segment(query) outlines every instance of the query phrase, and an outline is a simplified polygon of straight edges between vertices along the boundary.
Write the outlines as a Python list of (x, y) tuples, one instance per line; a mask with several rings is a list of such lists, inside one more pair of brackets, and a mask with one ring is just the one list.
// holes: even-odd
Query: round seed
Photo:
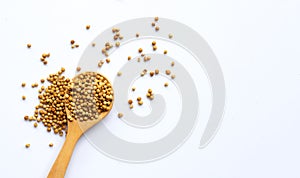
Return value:
[(35, 122), (34, 125), (35, 128), (39, 125)]
[(132, 60), (131, 59), (131, 56), (128, 56), (128, 61)]
[(132, 87), (132, 91), (135, 91), (137, 89), (134, 87)]
[(108, 57), (106, 60), (106, 63), (110, 63), (110, 59)]
[(156, 45), (156, 41), (153, 41), (152, 44), (152, 46), (155, 46)]
[(159, 70), (157, 69), (155, 69), (155, 73), (156, 75), (159, 74)]
[(136, 33), (136, 37), (138, 38), (140, 36), (139, 33)]
[(174, 74), (170, 76), (172, 77), (170, 78), (175, 79), (176, 76)]
[(26, 83), (24, 82), (20, 85), (23, 87), (27, 86), (26, 85)]
[(154, 20), (157, 22), (159, 19), (159, 17), (155, 17)]
[(173, 38), (173, 34), (170, 33), (168, 36), (171, 40)]
[(128, 104), (132, 104), (134, 102), (131, 100), (132, 99), (128, 100)]
[(53, 143), (49, 143), (49, 147), (53, 147)]
[(22, 100), (26, 100), (26, 96), (22, 96)]
[(154, 76), (154, 72), (152, 70), (150, 73), (151, 78), (152, 77)]
[(86, 25), (86, 30), (89, 30), (90, 29), (90, 25)]
[(26, 146), (24, 147), (29, 148), (30, 146), (30, 144), (28, 143), (24, 145)]
[(164, 54), (167, 54), (169, 52), (166, 50), (164, 50)]
[(169, 84), (167, 82), (163, 85), (166, 87), (168, 87)]
[(153, 50), (156, 51), (157, 50), (157, 46), (153, 46)]
[(155, 29), (157, 31), (161, 30), (160, 29), (159, 26), (156, 26)]
[(153, 22), (151, 24), (153, 28), (155, 26), (155, 22)]
[(133, 107), (133, 105), (131, 103), (129, 107), (130, 107), (131, 110)]
[(137, 97), (137, 101), (141, 101), (142, 100), (141, 97)]
[(122, 118), (123, 117), (123, 113), (118, 113), (118, 118)]
[(118, 72), (117, 75), (117, 76), (121, 76), (122, 74), (122, 72)]
[(171, 71), (169, 70), (167, 70), (165, 71), (166, 75), (170, 75), (171, 73)]
[(143, 52), (143, 49), (141, 48), (139, 48), (138, 52), (141, 53)]
[(76, 69), (77, 72), (81, 71), (81, 67), (78, 66)]
[(31, 44), (27, 44), (27, 48), (29, 49), (33, 46)]
[(171, 61), (171, 63), (172, 68), (175, 64), (174, 60), (172, 63)]
[(140, 105), (143, 105), (143, 101), (138, 101), (139, 106)]
[(71, 45), (75, 44), (75, 42), (76, 41), (72, 40), (70, 42)]
[(153, 90), (152, 92), (152, 89), (148, 89), (148, 93), (152, 94)]

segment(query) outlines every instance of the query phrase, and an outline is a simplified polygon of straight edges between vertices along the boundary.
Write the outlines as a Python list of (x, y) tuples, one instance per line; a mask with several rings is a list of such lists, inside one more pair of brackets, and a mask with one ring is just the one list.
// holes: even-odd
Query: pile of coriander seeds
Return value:
[[(66, 70), (63, 68), (55, 74), (50, 74), (47, 80), (50, 84), (46, 89), (43, 85), (39, 90), (39, 96), (38, 94), (39, 104), (35, 107), (34, 116), (25, 116), (23, 119), (34, 122), (34, 127), (38, 127), (38, 123), (42, 123), (46, 128), (48, 132), (52, 131), (56, 134), (63, 136), (65, 131), (67, 134), (67, 122), (76, 119), (80, 121), (84, 121), (97, 119), (101, 113), (109, 110), (112, 104), (113, 98), (113, 90), (111, 85), (108, 80), (99, 74), (94, 72), (87, 72), (77, 75), (73, 81), (62, 75)], [(66, 107), (70, 112), (71, 117), (67, 117)]]

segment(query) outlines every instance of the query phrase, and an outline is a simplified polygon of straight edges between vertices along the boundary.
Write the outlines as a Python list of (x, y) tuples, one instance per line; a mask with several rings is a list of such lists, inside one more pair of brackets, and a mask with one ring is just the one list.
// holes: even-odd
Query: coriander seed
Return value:
[(49, 147), (53, 147), (53, 143), (49, 143)]
[(86, 30), (89, 30), (90, 29), (90, 25), (86, 25)]
[(30, 146), (30, 144), (28, 143), (24, 145), (26, 146), (24, 147), (29, 148)]
[(171, 71), (169, 70), (167, 70), (165, 71), (166, 75), (170, 75), (171, 73)]

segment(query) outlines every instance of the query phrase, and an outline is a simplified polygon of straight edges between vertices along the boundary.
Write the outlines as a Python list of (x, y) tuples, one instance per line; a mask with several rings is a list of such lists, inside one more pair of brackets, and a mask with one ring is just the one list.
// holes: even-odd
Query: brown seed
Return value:
[(153, 46), (153, 50), (156, 51), (157, 50), (157, 46)]
[(45, 65), (49, 64), (47, 63), (49, 62), (45, 60), (43, 63)]
[(117, 76), (121, 76), (122, 74), (122, 72), (118, 72), (117, 75)]
[(23, 87), (27, 86), (26, 85), (26, 83), (24, 82), (20, 85)]
[(175, 79), (176, 76), (174, 74), (170, 76), (172, 77), (170, 78)]
[(27, 44), (27, 48), (31, 48), (32, 45), (31, 44)]
[(45, 82), (45, 79), (41, 79), (40, 82), (43, 83)]
[(86, 30), (89, 30), (90, 29), (90, 25), (86, 25)]
[(156, 45), (156, 41), (153, 41), (152, 44), (152, 46), (155, 46)]
[(76, 41), (72, 40), (70, 42), (71, 45), (75, 44), (75, 42)]
[(108, 57), (106, 60), (106, 63), (110, 63), (110, 59)]
[(152, 22), (151, 25), (153, 28), (155, 26), (155, 22)]
[(171, 61), (171, 63), (172, 68), (175, 64), (174, 60), (172, 63)]
[(137, 97), (137, 101), (141, 101), (143, 99), (141, 97)]
[(116, 42), (115, 45), (117, 47), (121, 46), (120, 45), (120, 42)]
[(160, 27), (159, 29), (159, 26), (156, 26), (155, 29), (157, 31), (159, 31)]
[(173, 38), (173, 34), (170, 33), (168, 36), (171, 40)]
[(167, 82), (163, 85), (166, 87), (168, 87), (168, 83)]
[(154, 76), (154, 72), (152, 70), (150, 73), (151, 78), (152, 77)]
[(128, 100), (128, 104), (132, 104), (134, 102), (131, 100), (132, 99)]
[(118, 118), (122, 118), (123, 117), (123, 113), (118, 113)]
[(140, 36), (139, 33), (136, 33), (136, 37), (138, 38)]
[(26, 115), (25, 117), (24, 115), (24, 119), (26, 122), (29, 118), (30, 117)]
[(157, 22), (159, 19), (159, 17), (155, 17), (154, 20)]
[(131, 108), (129, 109), (133, 109), (133, 105), (131, 103), (129, 107)]
[(132, 87), (132, 91), (135, 91), (137, 89), (134, 87)]
[(143, 101), (138, 101), (139, 106), (140, 105), (143, 105)]
[(148, 93), (152, 94), (153, 90), (152, 92), (152, 89), (148, 89)]
[(154, 95), (152, 95), (149, 97), (151, 101), (152, 100), (154, 99)]
[(143, 49), (141, 48), (139, 48), (138, 52), (141, 53), (143, 52)]
[(45, 53), (43, 53), (42, 56), (43, 58), (47, 58), (47, 54)]
[(75, 48), (78, 48), (79, 46), (79, 44), (75, 44)]
[(24, 145), (26, 146), (24, 147), (29, 148), (30, 146), (30, 144), (28, 143)]
[(156, 75), (159, 74), (159, 70), (157, 69), (155, 69), (155, 73)]
[(81, 67), (78, 66), (76, 69), (77, 72), (81, 71)]
[(166, 70), (165, 72), (168, 76), (169, 74), (170, 76), (171, 72), (170, 70)]
[(96, 43), (92, 43), (92, 47), (95, 47), (96, 45)]
[(39, 125), (35, 122), (34, 125), (35, 128)]
[(26, 96), (22, 96), (22, 100), (26, 100)]
[(166, 50), (164, 50), (164, 54), (167, 54), (169, 52)]
[(131, 59), (131, 56), (128, 56), (128, 61), (132, 60)]
[(49, 147), (53, 147), (53, 143), (49, 143)]

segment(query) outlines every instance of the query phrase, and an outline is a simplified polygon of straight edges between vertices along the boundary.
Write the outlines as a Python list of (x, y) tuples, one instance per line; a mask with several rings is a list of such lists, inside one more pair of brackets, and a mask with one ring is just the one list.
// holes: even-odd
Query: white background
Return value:
[[(300, 106), (299, 94), (300, 88), (300, 55), (299, 51), (300, 41), (300, 1), (292, 0), (232, 0), (182, 1), (166, 0), (162, 1), (114, 0), (61, 1), (55, 0), (26, 1), (20, 0), (0, 1), (0, 32), (1, 89), (0, 96), (1, 136), (0, 169), (1, 177), (45, 177), (65, 139), (46, 133), (42, 125), (33, 130), (32, 123), (24, 123), (23, 116), (33, 109), (34, 103), (30, 101), (37, 94), (29, 88), (24, 90), (20, 89), (21, 82), (26, 81), (29, 85), (43, 76), (56, 71), (62, 64), (68, 69), (74, 69), (86, 45), (103, 30), (117, 23), (137, 17), (154, 16), (166, 17), (184, 23), (199, 32), (207, 41), (217, 56), (223, 70), (227, 89), (227, 105), (223, 123), (214, 140), (203, 150), (197, 149), (202, 132), (199, 125), (191, 137), (177, 152), (160, 161), (146, 164), (129, 164), (110, 159), (97, 151), (84, 139), (79, 140), (65, 177), (146, 177), (171, 177), (246, 178), (279, 178), (283, 177), (299, 178), (300, 150), (299, 136), (300, 132), (299, 110)], [(46, 68), (38, 61), (41, 53), (51, 51), (51, 58)], [(74, 39), (80, 43), (81, 47), (70, 51), (69, 40)], [(25, 102), (21, 102), (21, 97), (25, 92), (29, 99)], [(86, 24), (91, 24), (92, 28), (88, 32), (84, 29)], [(29, 41), (33, 46), (30, 51), (25, 48)], [(25, 149), (24, 144), (28, 142), (33, 146), (29, 149)], [(48, 148), (48, 142), (54, 142), (54, 148)]]

